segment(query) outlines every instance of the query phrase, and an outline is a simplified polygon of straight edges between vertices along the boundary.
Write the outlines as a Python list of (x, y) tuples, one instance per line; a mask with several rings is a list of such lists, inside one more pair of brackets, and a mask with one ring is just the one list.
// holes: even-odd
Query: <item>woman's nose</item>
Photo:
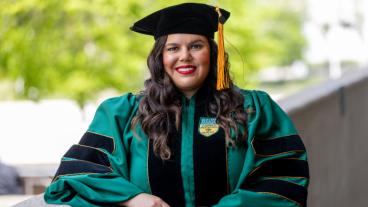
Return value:
[(183, 49), (182, 51), (181, 49), (180, 60), (181, 61), (188, 61), (192, 59), (192, 57), (190, 51), (187, 49)]

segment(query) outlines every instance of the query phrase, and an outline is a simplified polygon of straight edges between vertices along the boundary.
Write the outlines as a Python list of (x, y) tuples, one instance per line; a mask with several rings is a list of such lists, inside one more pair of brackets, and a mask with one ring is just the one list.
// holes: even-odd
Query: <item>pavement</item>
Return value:
[(7, 207), (12, 206), (22, 201), (29, 199), (33, 197), (33, 195), (0, 195), (0, 207)]
[(39, 194), (41, 195), (34, 196), (14, 195), (4, 196), (0, 196), (0, 207), (10, 207), (8, 206), (17, 207), (71, 207), (68, 205), (54, 205), (45, 203), (43, 196), (43, 194)]

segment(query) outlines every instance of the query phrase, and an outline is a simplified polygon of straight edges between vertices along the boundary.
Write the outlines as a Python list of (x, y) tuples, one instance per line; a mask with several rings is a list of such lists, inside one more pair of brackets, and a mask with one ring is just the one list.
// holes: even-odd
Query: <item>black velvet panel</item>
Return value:
[(259, 139), (256, 137), (252, 140), (252, 145), (255, 151), (255, 154), (259, 155), (263, 155), (270, 156), (291, 151), (304, 151), (306, 150), (302, 141), (299, 135), (289, 135), (291, 136), (286, 136), (273, 139)]
[(60, 176), (68, 175), (81, 174), (103, 173), (109, 173), (114, 172), (110, 168), (95, 164), (83, 161), (74, 160), (72, 161), (62, 161), (59, 167), (53, 180), (54, 181)]
[(92, 148), (84, 146), (78, 145), (74, 145), (66, 152), (67, 153), (63, 156), (69, 158), (73, 158), (87, 161), (106, 166), (106, 167), (110, 167), (110, 165), (111, 165), (107, 156), (104, 152), (97, 149)]
[(244, 189), (248, 186), (255, 181), (255, 178), (260, 177), (284, 177), (282, 176), (291, 177), (297, 177), (308, 178), (309, 180), (309, 171), (308, 162), (303, 160), (291, 159), (278, 159), (276, 160), (268, 161), (262, 165), (258, 169), (251, 173), (249, 177), (247, 178), (245, 182), (243, 182), (240, 188)]
[(245, 188), (245, 190), (247, 190), (255, 192), (267, 192), (277, 194), (282, 196), (299, 204), (303, 207), (307, 207), (307, 196), (308, 192), (306, 188), (300, 185), (292, 183), (287, 181), (281, 180), (262, 180)]
[[(228, 194), (227, 167), (227, 161), (225, 135), (224, 130), (221, 128), (214, 134), (208, 137), (202, 135), (198, 132), (200, 117), (207, 117), (205, 110), (206, 104), (206, 94), (202, 94), (204, 90), (200, 89), (196, 97), (196, 103), (193, 136), (193, 146), (195, 189), (195, 194), (196, 206), (211, 206), (217, 204), (221, 198)], [(216, 117), (213, 113), (208, 115), (212, 118)]]
[(106, 150), (107, 151), (111, 154), (113, 154), (115, 147), (114, 139), (109, 137), (93, 133), (89, 132), (86, 132), (83, 136), (79, 143), (79, 144), (93, 147), (97, 148), (101, 148)]
[(173, 140), (173, 142), (168, 144), (173, 154), (170, 159), (164, 162), (160, 157), (156, 157), (153, 151), (153, 141), (151, 138), (149, 145), (148, 166), (148, 170), (150, 186), (153, 195), (160, 197), (164, 201), (171, 206), (180, 207), (185, 207), (185, 201), (183, 184), (181, 174), (181, 134), (175, 128), (175, 120), (173, 116), (170, 120), (172, 124), (172, 128), (170, 130), (170, 136)]
[(254, 172), (252, 173), (250, 177), (257, 177), (261, 176), (265, 177), (272, 176), (283, 176), (302, 177), (309, 178), (309, 173), (308, 162), (303, 160), (289, 159), (276, 159), (278, 160), (274, 160), (267, 162), (262, 166)]

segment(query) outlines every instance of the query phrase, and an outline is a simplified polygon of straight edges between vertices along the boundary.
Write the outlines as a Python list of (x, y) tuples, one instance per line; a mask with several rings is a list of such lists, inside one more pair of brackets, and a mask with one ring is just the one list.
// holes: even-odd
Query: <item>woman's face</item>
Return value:
[(201, 35), (187, 34), (169, 34), (165, 46), (163, 50), (163, 63), (165, 70), (170, 77), (173, 81), (175, 85), (181, 92), (186, 93), (191, 93), (193, 94), (201, 87), (209, 72), (210, 64), (210, 48), (209, 43), (206, 37)]

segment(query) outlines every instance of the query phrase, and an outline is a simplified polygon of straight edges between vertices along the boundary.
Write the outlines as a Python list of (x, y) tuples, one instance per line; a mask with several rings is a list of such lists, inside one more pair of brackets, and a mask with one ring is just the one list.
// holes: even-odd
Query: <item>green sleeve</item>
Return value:
[(245, 109), (251, 108), (253, 112), (248, 113), (249, 123), (248, 129), (249, 133), (245, 161), (239, 179), (235, 188), (228, 196), (223, 197), (215, 207), (306, 207), (307, 194), (307, 190), (309, 182), (309, 174), (306, 150), (291, 120), (283, 110), (271, 99), (267, 93), (260, 91), (249, 91), (241, 90), (245, 98)]
[(63, 157), (61, 163), (52, 183), (46, 190), (44, 197), (46, 202), (50, 204), (65, 204), (73, 206), (112, 206), (116, 203), (127, 200), (143, 192), (140, 188), (129, 182), (129, 165), (128, 161), (129, 147), (131, 140), (124, 139), (124, 135), (129, 129), (129, 123), (137, 109), (137, 103), (134, 96), (130, 93), (123, 96), (106, 100), (98, 108), (94, 118), (88, 130), (84, 135), (78, 144), (73, 145)]

